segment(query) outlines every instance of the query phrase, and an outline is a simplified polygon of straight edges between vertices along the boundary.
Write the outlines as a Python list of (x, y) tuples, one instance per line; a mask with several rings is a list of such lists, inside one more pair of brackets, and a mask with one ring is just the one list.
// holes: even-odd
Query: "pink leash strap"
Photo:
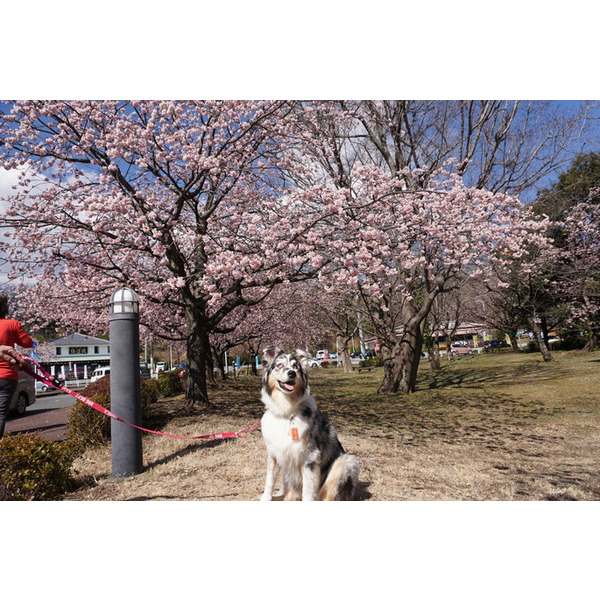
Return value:
[(33, 368), (26, 366), (22, 367), (25, 372), (32, 377), (54, 388), (69, 394), (84, 404), (111, 418), (124, 423), (130, 426), (145, 432), (180, 439), (222, 439), (234, 437), (244, 438), (245, 437), (260, 427), (260, 421), (257, 422), (236, 432), (219, 433), (207, 434), (195, 436), (184, 436), (171, 434), (147, 429), (137, 425), (131, 424), (119, 416), (88, 398), (68, 388), (47, 372), (35, 361), (29, 357), (25, 357), (27, 361), (32, 362)]

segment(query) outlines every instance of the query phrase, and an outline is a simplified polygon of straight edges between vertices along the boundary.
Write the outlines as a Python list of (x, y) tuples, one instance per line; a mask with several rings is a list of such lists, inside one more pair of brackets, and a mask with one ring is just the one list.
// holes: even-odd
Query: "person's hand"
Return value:
[(14, 348), (9, 346), (0, 345), (0, 359), (5, 361), (12, 367), (16, 369), (19, 365), (25, 365), (26, 361), (23, 355)]

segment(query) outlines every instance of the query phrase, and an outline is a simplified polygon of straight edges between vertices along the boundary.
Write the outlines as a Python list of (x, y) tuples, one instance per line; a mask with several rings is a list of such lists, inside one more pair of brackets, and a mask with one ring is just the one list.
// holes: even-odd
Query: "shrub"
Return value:
[(554, 348), (562, 350), (571, 350), (582, 349), (586, 344), (589, 339), (589, 336), (579, 332), (567, 332), (561, 335), (561, 340)]
[(54, 500), (68, 490), (72, 481), (70, 474), (73, 461), (79, 451), (78, 445), (68, 442), (57, 443), (48, 441), (36, 434), (19, 434), (6, 437), (0, 441), (0, 500)]
[(158, 385), (158, 392), (161, 397), (171, 397), (183, 393), (184, 389), (184, 379), (180, 375), (181, 371), (169, 371), (160, 374), (157, 379)]
[(159, 385), (158, 380), (152, 379), (146, 379), (141, 381), (141, 397), (142, 409), (146, 408), (148, 404), (157, 402), (160, 396), (159, 389)]
[[(70, 412), (69, 421), (69, 438), (71, 442), (78, 445), (82, 448), (106, 444), (110, 441), (111, 431), (111, 419), (91, 407), (78, 402)], [(110, 410), (110, 376), (105, 376), (85, 388), (81, 394), (103, 407)], [(142, 380), (140, 390), (141, 410), (143, 419), (149, 403), (156, 402), (159, 395), (159, 388), (156, 380)]]
[[(70, 412), (68, 426), (70, 440), (84, 448), (90, 446), (102, 445), (110, 441), (111, 419), (83, 403), (77, 402)], [(105, 408), (110, 409), (110, 376), (105, 376), (83, 389), (81, 394)]]
[(91, 396), (110, 396), (110, 377), (111, 376), (107, 375), (90, 384), (80, 392), (85, 396), (91, 398)]
[(360, 363), (361, 368), (362, 367), (378, 367), (383, 366), (383, 360), (381, 356), (376, 356), (365, 360)]

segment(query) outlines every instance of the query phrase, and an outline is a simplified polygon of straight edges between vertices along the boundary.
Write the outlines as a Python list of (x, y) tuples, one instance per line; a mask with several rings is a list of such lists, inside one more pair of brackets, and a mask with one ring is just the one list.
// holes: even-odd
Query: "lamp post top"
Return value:
[(129, 313), (139, 314), (139, 295), (132, 289), (125, 286), (114, 291), (111, 296), (110, 305), (110, 314)]

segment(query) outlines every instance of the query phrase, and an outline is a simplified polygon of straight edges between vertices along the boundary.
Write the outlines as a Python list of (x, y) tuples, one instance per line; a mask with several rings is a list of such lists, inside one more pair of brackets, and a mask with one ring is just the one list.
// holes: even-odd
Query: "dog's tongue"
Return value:
[(282, 386), (287, 390), (289, 391), (293, 391), (295, 389), (295, 385), (294, 384), (282, 382)]

